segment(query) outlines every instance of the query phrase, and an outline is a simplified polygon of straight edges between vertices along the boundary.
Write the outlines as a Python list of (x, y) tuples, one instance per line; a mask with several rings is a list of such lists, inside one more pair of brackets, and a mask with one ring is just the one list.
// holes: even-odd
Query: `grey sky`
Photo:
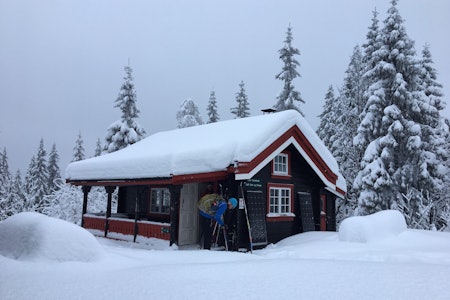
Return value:
[[(288, 24), (293, 28), (293, 45), (301, 51), (299, 58), (301, 78), (294, 82), (307, 104), (300, 106), (313, 128), (317, 128), (327, 88), (331, 83), (336, 88), (340, 87), (354, 46), (365, 42), (365, 36), (371, 23), (372, 11), (376, 6), (381, 26), (391, 1), (332, 0), (306, 1), (130, 1), (45, 0), (37, 1), (0, 0), (0, 149), (6, 148), (9, 158), (10, 171), (14, 172), (20, 167), (23, 176), (32, 156), (36, 154), (40, 139), (43, 138), (47, 152), (55, 142), (59, 153), (62, 176), (72, 156), (77, 134), (81, 131), (87, 156), (93, 156), (97, 137), (104, 141), (107, 127), (121, 117), (119, 110), (113, 107), (125, 74), (123, 68), (130, 60), (141, 114), (138, 121), (149, 134), (176, 128), (176, 113), (183, 100), (190, 97), (196, 102), (205, 120), (207, 103), (212, 88), (216, 93), (221, 120), (231, 119), (230, 108), (235, 106), (235, 94), (242, 79), (245, 83), (252, 115), (260, 114), (260, 109), (272, 107), (283, 84), (274, 78), (282, 67), (277, 51), (282, 47)], [(416, 51), (420, 54), (424, 44), (428, 42), (438, 73), (438, 80), (443, 84), (446, 102), (450, 93), (450, 41), (448, 31), (450, 27), (450, 0), (400, 0), (398, 7), (408, 34), (416, 43)], [(444, 115), (450, 118), (450, 109), (446, 108)]]

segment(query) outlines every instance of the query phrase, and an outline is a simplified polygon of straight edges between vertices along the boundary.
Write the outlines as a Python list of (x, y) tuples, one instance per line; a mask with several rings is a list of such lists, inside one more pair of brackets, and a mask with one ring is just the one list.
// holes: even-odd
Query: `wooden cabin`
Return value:
[[(227, 217), (235, 230), (235, 248), (248, 248), (249, 241), (245, 210), (245, 203), (253, 239), (253, 246), (264, 246), (295, 234), (317, 230), (336, 231), (335, 206), (336, 197), (345, 197), (346, 185), (335, 160), (306, 121), (298, 112), (290, 110), (241, 119), (237, 119), (157, 133), (124, 149), (105, 155), (69, 164), (66, 171), (67, 182), (84, 188), (82, 227), (100, 230), (106, 236), (113, 232), (133, 236), (154, 237), (167, 240), (179, 246), (200, 244), (199, 218), (196, 204), (208, 184), (212, 184), (216, 193), (221, 194), (226, 198), (234, 197), (240, 201), (238, 207), (228, 213)], [(103, 186), (108, 194), (108, 204), (104, 215), (85, 214), (91, 186)], [(117, 188), (118, 192), (117, 213), (111, 214), (111, 195)]]

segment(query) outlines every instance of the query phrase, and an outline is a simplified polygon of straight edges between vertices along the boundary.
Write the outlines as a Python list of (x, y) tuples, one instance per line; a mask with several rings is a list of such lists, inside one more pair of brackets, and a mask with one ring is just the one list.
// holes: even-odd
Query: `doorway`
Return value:
[(187, 184), (184, 184), (181, 190), (180, 199), (179, 224), (179, 233), (178, 246), (183, 246), (188, 245), (197, 244), (198, 240), (198, 218), (197, 203), (199, 195), (199, 185), (196, 183), (191, 183)]

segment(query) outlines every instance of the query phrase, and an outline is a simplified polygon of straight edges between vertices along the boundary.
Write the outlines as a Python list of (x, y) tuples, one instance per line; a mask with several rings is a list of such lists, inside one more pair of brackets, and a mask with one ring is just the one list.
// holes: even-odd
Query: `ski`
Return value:
[(241, 181), (240, 185), (241, 191), (245, 214), (248, 231), (249, 235), (250, 251), (252, 254), (253, 250), (252, 231), (251, 228), (249, 219), (248, 214), (247, 207), (244, 194), (243, 185), (243, 181)]

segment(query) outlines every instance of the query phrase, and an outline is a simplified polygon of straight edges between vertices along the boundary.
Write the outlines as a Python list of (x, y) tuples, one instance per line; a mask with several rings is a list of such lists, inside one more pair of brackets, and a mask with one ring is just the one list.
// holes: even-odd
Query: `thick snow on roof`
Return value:
[(290, 110), (271, 114), (219, 122), (158, 133), (152, 135), (124, 149), (108, 154), (69, 164), (66, 170), (66, 179), (71, 180), (110, 180), (167, 177), (175, 175), (193, 174), (220, 171), (224, 170), (235, 162), (248, 162), (252, 160), (291, 127), (296, 124), (334, 173), (339, 176), (337, 187), (345, 191), (345, 182), (340, 174), (336, 161), (307, 122), (297, 111)]

